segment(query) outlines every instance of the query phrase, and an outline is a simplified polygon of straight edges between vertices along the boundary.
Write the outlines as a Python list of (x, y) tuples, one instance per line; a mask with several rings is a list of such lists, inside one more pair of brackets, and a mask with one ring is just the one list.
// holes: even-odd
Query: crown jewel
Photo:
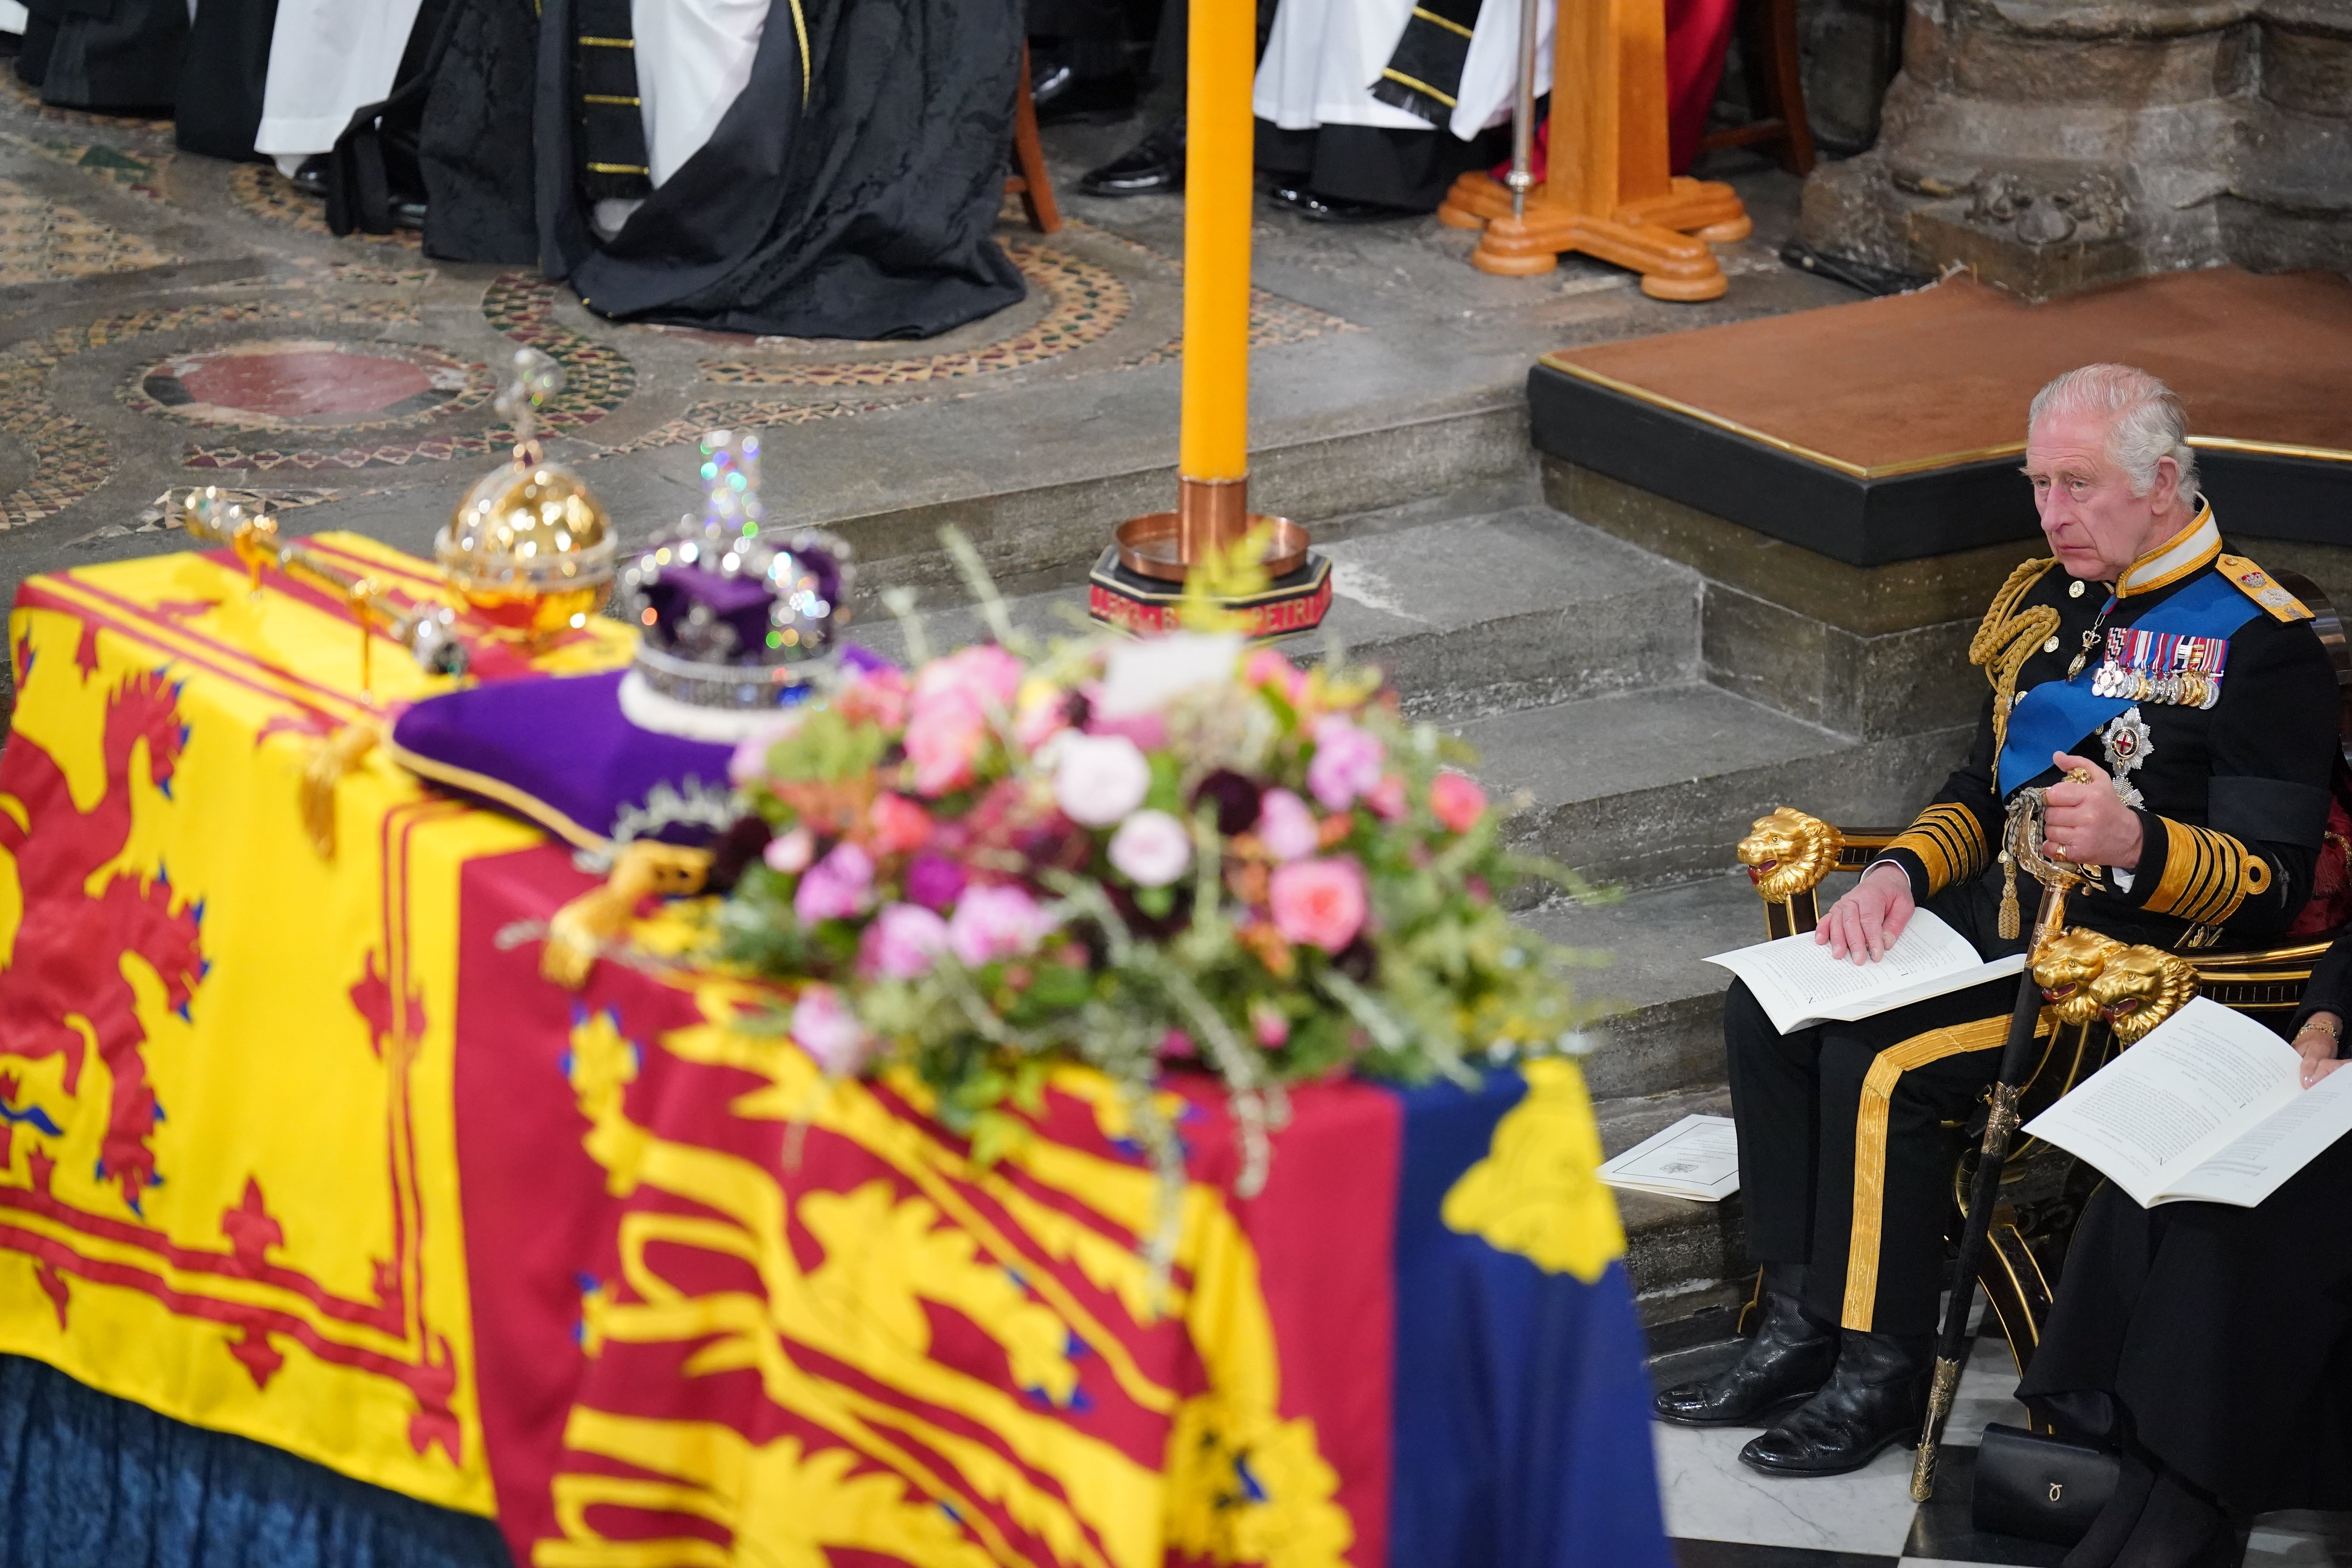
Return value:
[(700, 516), (688, 514), (625, 564), (620, 575), (623, 613), (643, 631), (628, 685), (637, 689), (637, 710), (661, 706), (642, 701), (646, 693), (676, 704), (755, 719), (802, 700), (833, 669), (837, 629), (850, 619), (845, 601), (854, 574), (849, 544), (823, 530), (771, 531), (760, 496), (758, 436), (750, 432), (711, 431), (700, 442), (705, 502)]

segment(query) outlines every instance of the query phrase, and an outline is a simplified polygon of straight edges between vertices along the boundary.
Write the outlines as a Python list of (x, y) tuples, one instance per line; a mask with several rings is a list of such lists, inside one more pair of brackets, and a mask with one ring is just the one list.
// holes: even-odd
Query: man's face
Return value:
[(2094, 414), (2048, 415), (2030, 431), (2024, 469), (2032, 485), (2042, 527), (2063, 568), (2074, 578), (2114, 582), (2140, 555), (2164, 542), (2175, 530), (2176, 477), (2169, 458), (2159, 462), (2158, 479), (2146, 496), (2134, 496), (2126, 475), (2109, 455), (2108, 421)]

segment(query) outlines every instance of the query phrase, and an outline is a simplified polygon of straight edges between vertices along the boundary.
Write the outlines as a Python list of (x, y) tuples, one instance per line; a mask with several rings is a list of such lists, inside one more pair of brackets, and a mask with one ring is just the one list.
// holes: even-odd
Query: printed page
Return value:
[(2169, 1183), (2158, 1202), (2204, 1200), (2251, 1207), (2260, 1204), (2312, 1160), (2352, 1131), (2352, 1069), (2339, 1068), (2308, 1090), (2299, 1090), (2290, 1101), (2182, 1176)]
[(1601, 1164), (1598, 1172), (1601, 1181), (1611, 1185), (1711, 1202), (1718, 1201), (1738, 1188), (1737, 1138), (1733, 1121), (1727, 1117), (1693, 1114)]
[(2145, 1206), (2160, 1200), (2169, 1185), (2299, 1093), (2300, 1058), (2264, 1026), (2207, 998), (2198, 997), (2028, 1125), (2024, 1130), (2086, 1160)]
[(1831, 949), (1810, 933), (1801, 933), (1711, 957), (1706, 961), (1730, 970), (1745, 981), (1783, 1034), (1828, 1018), (1854, 1019), (2022, 968), (2021, 957), (1984, 964), (1970, 943), (1930, 911), (1916, 910), (1901, 935), (1879, 962), (1861, 964), (1831, 956)]

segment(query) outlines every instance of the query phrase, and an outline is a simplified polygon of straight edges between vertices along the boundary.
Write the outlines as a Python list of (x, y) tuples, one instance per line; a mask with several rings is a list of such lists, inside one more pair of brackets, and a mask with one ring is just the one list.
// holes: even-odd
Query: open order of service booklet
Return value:
[(2301, 1059), (2294, 1049), (2256, 1021), (2201, 996), (2189, 1004), (2026, 1126), (2025, 1131), (2083, 1158), (2145, 1207), (2178, 1201), (2204, 1201), (2253, 1207), (2352, 1128), (2352, 1070), (2338, 1068), (2308, 1090), (2301, 1087)]
[(2021, 972), (2026, 961), (2022, 954), (1986, 962), (1968, 941), (1930, 911), (1916, 910), (1896, 941), (1878, 962), (1861, 963), (1832, 957), (1830, 948), (1809, 931), (1713, 956), (1706, 961), (1730, 970), (1744, 981), (1782, 1034), (1830, 1020), (1852, 1021)]
[(1738, 1188), (1738, 1151), (1735, 1127), (1731, 1118), (1694, 1113), (1601, 1164), (1597, 1175), (1607, 1185), (1661, 1195), (1717, 1203)]

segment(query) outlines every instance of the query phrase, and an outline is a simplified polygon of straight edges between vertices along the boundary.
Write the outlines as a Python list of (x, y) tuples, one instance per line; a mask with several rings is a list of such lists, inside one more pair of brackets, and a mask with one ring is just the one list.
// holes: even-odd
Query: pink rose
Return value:
[(1248, 1012), (1254, 1037), (1262, 1048), (1271, 1050), (1279, 1048), (1287, 1043), (1290, 1032), (1288, 1021), (1279, 1008), (1270, 1002), (1261, 1000), (1251, 1003)]
[(901, 795), (887, 792), (879, 794), (869, 809), (868, 820), (874, 849), (885, 854), (906, 854), (921, 847), (928, 840), (933, 825), (929, 814), (915, 802)]
[(764, 861), (772, 869), (782, 874), (796, 874), (807, 868), (814, 855), (814, 840), (812, 832), (805, 826), (798, 826), (784, 834), (771, 838), (762, 852)]
[(1296, 794), (1278, 788), (1266, 791), (1262, 797), (1260, 816), (1255, 830), (1259, 841), (1277, 861), (1292, 861), (1314, 853), (1319, 846), (1318, 825), (1310, 808)]
[(1014, 736), (1024, 750), (1034, 752), (1055, 735), (1069, 727), (1069, 696), (1064, 689), (1042, 680), (1031, 681), (1022, 692), (1014, 717)]
[(803, 925), (813, 925), (823, 920), (853, 918), (863, 911), (871, 901), (874, 868), (870, 857), (857, 846), (844, 841), (803, 873), (794, 897), (794, 910)]
[(1409, 812), (1409, 804), (1403, 779), (1400, 775), (1390, 774), (1382, 777), (1379, 783), (1365, 797), (1366, 802), (1376, 814), (1389, 821), (1402, 820)]
[(950, 941), (947, 922), (932, 910), (910, 904), (895, 903), (885, 906), (874, 922), (866, 928), (860, 948), (858, 966), (862, 974), (908, 980), (929, 971)]
[(1317, 947), (1336, 953), (1348, 946), (1362, 930), (1368, 911), (1367, 888), (1361, 868), (1351, 857), (1299, 859), (1276, 868), (1271, 879), (1269, 903), (1274, 924), (1281, 936), (1292, 943)]
[(1107, 853), (1114, 868), (1141, 888), (1159, 888), (1177, 880), (1192, 862), (1192, 847), (1189, 833), (1179, 820), (1166, 812), (1146, 808), (1129, 816), (1110, 839)]
[(982, 643), (931, 661), (918, 674), (912, 690), (904, 743), (915, 771), (915, 788), (933, 797), (972, 782), (979, 756), (990, 735), (990, 713), (1009, 709), (1019, 689), (1024, 669), (1018, 659), (997, 645)]
[(992, 961), (1023, 955), (1034, 951), (1050, 929), (1044, 911), (1030, 894), (1015, 885), (979, 885), (966, 889), (948, 924), (949, 948), (967, 967), (976, 967)]
[(906, 721), (909, 688), (905, 673), (894, 666), (884, 666), (867, 671), (845, 684), (833, 699), (832, 707), (844, 719), (857, 722), (870, 722), (887, 730), (897, 731)]
[(1085, 826), (1101, 827), (1122, 820), (1141, 805), (1150, 784), (1150, 763), (1134, 742), (1122, 736), (1066, 735), (1059, 743), (1054, 779), (1054, 798), (1065, 815)]
[(1455, 834), (1467, 833), (1475, 826), (1487, 805), (1487, 798), (1480, 786), (1468, 776), (1458, 773), (1445, 772), (1438, 774), (1431, 786), (1430, 802), (1432, 811), (1443, 826)]
[(1249, 654), (1244, 671), (1245, 680), (1254, 686), (1275, 689), (1295, 706), (1304, 692), (1307, 680), (1307, 675), (1282, 654), (1270, 648), (1259, 648)]
[(1309, 791), (1328, 811), (1341, 811), (1380, 785), (1385, 752), (1380, 741), (1342, 717), (1328, 716), (1317, 721), (1314, 731), (1316, 750), (1308, 767), (1307, 782)]
[(875, 1043), (835, 987), (813, 984), (804, 988), (795, 1002), (791, 1019), (791, 1037), (831, 1077), (852, 1075), (865, 1067)]

